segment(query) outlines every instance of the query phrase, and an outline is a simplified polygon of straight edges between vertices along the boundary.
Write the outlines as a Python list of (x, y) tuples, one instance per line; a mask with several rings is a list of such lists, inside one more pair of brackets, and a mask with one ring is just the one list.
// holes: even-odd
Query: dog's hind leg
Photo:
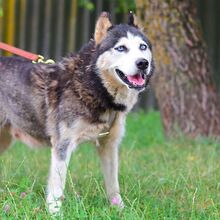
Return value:
[(10, 133), (10, 128), (9, 126), (5, 126), (2, 128), (0, 128), (0, 153), (2, 153), (4, 151), (11, 145), (12, 137)]
[[(0, 153), (1, 153), (7, 149), (10, 145), (12, 140), (12, 137), (10, 133), (10, 127), (7, 123), (6, 125), (6, 117), (5, 113), (0, 106)], [(1, 102), (1, 98), (0, 100)]]
[(122, 199), (120, 193), (118, 178), (118, 165), (119, 155), (118, 157), (119, 145), (120, 141), (123, 134), (124, 126), (124, 119), (122, 118), (118, 118), (115, 122), (112, 128), (108, 137), (101, 141), (100, 142), (101, 146), (97, 147), (101, 162), (103, 173), (104, 175), (105, 185), (108, 197), (111, 204), (119, 207), (121, 208), (125, 207)]
[(63, 191), (65, 187), (66, 178), (67, 170), (73, 148), (70, 146), (70, 142), (71, 143), (69, 139), (66, 139), (62, 141), (57, 142), (59, 143), (57, 144), (51, 144), (53, 145), (51, 153), (51, 163), (50, 174), (48, 182), (47, 193), (47, 202), (50, 214), (54, 214), (58, 212), (59, 212), (63, 195)]

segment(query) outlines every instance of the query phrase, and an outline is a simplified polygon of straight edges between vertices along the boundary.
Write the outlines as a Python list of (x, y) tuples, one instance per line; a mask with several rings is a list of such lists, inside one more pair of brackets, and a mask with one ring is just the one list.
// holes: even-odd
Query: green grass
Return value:
[[(152, 112), (146, 115), (142, 113), (130, 115), (127, 122), (127, 133), (121, 146), (120, 183), (122, 196), (127, 207), (122, 211), (109, 207), (104, 190), (102, 177), (99, 166), (99, 161), (93, 147), (86, 145), (81, 146), (73, 155), (70, 166), (65, 194), (66, 198), (62, 210), (64, 219), (124, 219), (128, 220), (145, 219), (220, 219), (220, 144), (216, 141), (201, 138), (194, 141), (183, 139), (167, 141), (163, 134), (158, 112)], [(0, 156), (0, 219), (52, 219), (47, 212), (44, 198), (50, 159), (49, 148), (36, 151), (31, 150), (17, 142), (10, 150)]]

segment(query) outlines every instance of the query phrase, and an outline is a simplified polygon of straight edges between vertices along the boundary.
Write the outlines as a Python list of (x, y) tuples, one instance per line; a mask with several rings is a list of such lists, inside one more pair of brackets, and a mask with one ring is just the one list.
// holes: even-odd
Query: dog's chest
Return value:
[(60, 128), (60, 132), (62, 139), (69, 139), (76, 144), (79, 144), (86, 141), (95, 141), (99, 139), (101, 137), (108, 135), (109, 132), (114, 122), (116, 117), (116, 113), (112, 112), (106, 112), (106, 113), (102, 115), (100, 119), (101, 119), (102, 123), (90, 123), (87, 121), (81, 118), (76, 121), (69, 127), (67, 127), (65, 123), (61, 123)]
[(76, 140), (77, 145), (78, 144), (83, 142), (86, 141), (96, 141), (99, 137), (101, 135), (110, 129), (107, 123), (101, 124), (94, 125), (88, 124), (78, 133)]

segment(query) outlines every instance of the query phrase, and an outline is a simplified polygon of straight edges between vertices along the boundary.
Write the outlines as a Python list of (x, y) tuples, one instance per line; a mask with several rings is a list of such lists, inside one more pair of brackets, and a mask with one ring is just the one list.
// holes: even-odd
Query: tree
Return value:
[(142, 17), (147, 34), (152, 42), (156, 65), (156, 71), (153, 84), (161, 113), (163, 124), (167, 135), (176, 135), (180, 131), (189, 136), (194, 137), (198, 135), (207, 136), (220, 136), (220, 100), (217, 94), (213, 80), (205, 45), (197, 18), (197, 12), (193, 0), (136, 0), (138, 16)]

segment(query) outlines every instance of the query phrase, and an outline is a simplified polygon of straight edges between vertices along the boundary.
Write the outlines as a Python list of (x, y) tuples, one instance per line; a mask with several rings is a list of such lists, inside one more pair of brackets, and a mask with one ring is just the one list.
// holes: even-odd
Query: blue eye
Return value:
[(119, 46), (115, 48), (113, 48), (119, 52), (124, 52), (128, 51), (127, 47), (123, 45)]
[(142, 50), (143, 51), (147, 49), (147, 45), (143, 44), (140, 44), (140, 48), (139, 46), (140, 50)]

